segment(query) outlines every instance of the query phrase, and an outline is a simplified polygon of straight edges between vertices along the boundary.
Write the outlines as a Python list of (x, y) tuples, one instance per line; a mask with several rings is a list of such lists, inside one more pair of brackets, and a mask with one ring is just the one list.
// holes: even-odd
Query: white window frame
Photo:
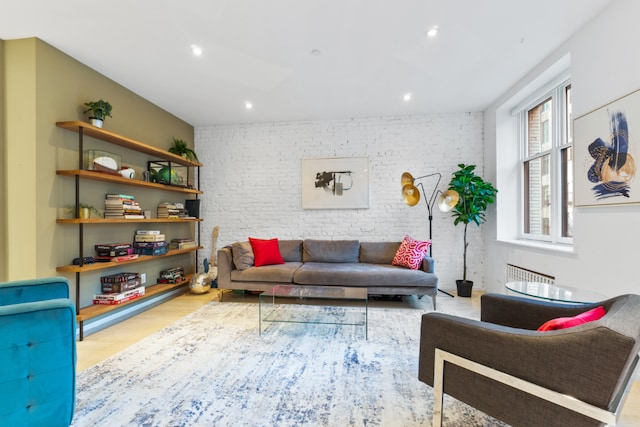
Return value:
[[(566, 77), (558, 81), (552, 82), (529, 98), (526, 104), (513, 113), (517, 115), (518, 124), (519, 182), (519, 198), (520, 202), (519, 211), (519, 239), (531, 240), (556, 244), (573, 244), (573, 237), (562, 237), (562, 193), (564, 184), (561, 179), (562, 165), (562, 150), (573, 146), (573, 142), (564, 139), (569, 135), (567, 127), (573, 124), (566, 121), (566, 90), (571, 84), (570, 78)], [(551, 192), (550, 235), (525, 233), (525, 212), (524, 165), (526, 161), (542, 157), (548, 153), (550, 154)], [(552, 98), (552, 143), (550, 149), (530, 156), (527, 155), (527, 147), (528, 111), (537, 106), (548, 98)]]

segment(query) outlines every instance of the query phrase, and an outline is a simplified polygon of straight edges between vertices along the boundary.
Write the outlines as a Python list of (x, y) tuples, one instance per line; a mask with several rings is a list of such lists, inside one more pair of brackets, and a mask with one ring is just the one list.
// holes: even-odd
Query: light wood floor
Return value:
[[(180, 296), (115, 325), (90, 335), (85, 336), (83, 341), (77, 343), (78, 362), (77, 367), (78, 372), (88, 368), (111, 356), (151, 334), (169, 325), (179, 319), (195, 311), (213, 300), (218, 300), (218, 290), (213, 290), (209, 293), (201, 295), (186, 293)], [(474, 294), (473, 298), (452, 298), (440, 293), (438, 297), (438, 304), (444, 311), (470, 317), (479, 318), (479, 295)], [(623, 409), (618, 427), (629, 427), (640, 426), (640, 382), (636, 382), (633, 386)], [(225, 292), (223, 301), (244, 301), (250, 303), (257, 302), (256, 296), (244, 296), (229, 292)], [(391, 304), (430, 305), (427, 297), (422, 300), (412, 299), (402, 302), (393, 301), (379, 304)]]

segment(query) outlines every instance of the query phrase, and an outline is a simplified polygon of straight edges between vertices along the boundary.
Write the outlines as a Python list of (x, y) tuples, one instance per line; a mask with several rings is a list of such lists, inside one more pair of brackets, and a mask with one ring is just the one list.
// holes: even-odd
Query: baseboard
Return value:
[[(113, 325), (127, 319), (156, 306), (185, 292), (185, 288), (177, 288), (150, 298), (146, 298), (138, 303), (128, 305), (121, 309), (113, 311), (103, 316), (93, 319), (84, 321), (84, 337)], [(79, 340), (79, 325), (76, 329), (76, 336)]]

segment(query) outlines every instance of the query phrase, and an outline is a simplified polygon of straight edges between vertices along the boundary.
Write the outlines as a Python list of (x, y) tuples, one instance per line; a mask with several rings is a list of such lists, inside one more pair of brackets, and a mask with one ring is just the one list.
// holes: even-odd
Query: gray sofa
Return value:
[(402, 242), (360, 242), (356, 240), (308, 240), (279, 240), (278, 244), (284, 263), (257, 267), (253, 266), (253, 256), (249, 242), (238, 242), (220, 249), (217, 254), (218, 284), (219, 289), (266, 291), (270, 289), (276, 284), (288, 284), (326, 286), (367, 287), (369, 295), (430, 295), (435, 309), (438, 279), (434, 272), (434, 260), (427, 256), (418, 270), (392, 265), (392, 260)]

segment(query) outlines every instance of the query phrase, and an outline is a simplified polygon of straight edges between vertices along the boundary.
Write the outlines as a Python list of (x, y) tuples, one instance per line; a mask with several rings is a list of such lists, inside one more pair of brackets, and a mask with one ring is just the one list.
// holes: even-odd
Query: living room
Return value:
[[(68, 178), (56, 176), (56, 170), (75, 168), (78, 137), (54, 126), (58, 121), (83, 119), (82, 104), (90, 99), (107, 98), (114, 105), (113, 118), (107, 120), (107, 129), (145, 141), (166, 141), (167, 148), (172, 136), (184, 138), (194, 147), (202, 163), (202, 244), (198, 269), (213, 250), (209, 237), (216, 226), (220, 227), (219, 247), (251, 237), (346, 239), (351, 238), (372, 241), (399, 241), (406, 234), (425, 240), (430, 237), (425, 205), (409, 207), (400, 199), (400, 175), (407, 170), (415, 176), (438, 172), (443, 176), (439, 189), (444, 190), (458, 163), (475, 163), (484, 178), (499, 188), (497, 203), (489, 208), (486, 222), (481, 228), (471, 227), (468, 271), (477, 291), (505, 293), (507, 263), (555, 277), (556, 283), (600, 293), (608, 297), (637, 292), (636, 285), (631, 279), (635, 262), (634, 238), (640, 231), (634, 222), (640, 206), (631, 204), (574, 209), (574, 235), (572, 244), (521, 241), (516, 221), (519, 207), (504, 200), (515, 200), (513, 165), (505, 162), (503, 147), (513, 137), (507, 133), (511, 109), (554, 73), (569, 69), (573, 94), (573, 118), (578, 118), (640, 89), (639, 60), (630, 47), (640, 42), (634, 17), (640, 14), (640, 5), (631, 0), (613, 0), (599, 14), (548, 55), (482, 111), (447, 112), (412, 115), (399, 114), (386, 116), (346, 117), (207, 125), (188, 123), (92, 69), (70, 53), (62, 52), (46, 41), (32, 38), (0, 41), (2, 79), (1, 98), (4, 182), (0, 189), (0, 207), (2, 211), (0, 277), (2, 281), (59, 275), (55, 267), (69, 263), (77, 254), (77, 232), (54, 224), (63, 208), (73, 203), (73, 190)], [(370, 161), (369, 209), (303, 210), (300, 178), (303, 158), (366, 157)], [(455, 293), (455, 280), (461, 278), (462, 230), (448, 214), (435, 211), (433, 225), (433, 252), (441, 289)], [(89, 184), (86, 201), (98, 206), (105, 192)], [(91, 239), (109, 236), (109, 230), (88, 230)], [(82, 304), (89, 304), (91, 290), (83, 297)], [(96, 273), (86, 278), (86, 284), (100, 276)], [(143, 165), (143, 160), (133, 157), (128, 161)], [(116, 237), (126, 238), (129, 230)]]

